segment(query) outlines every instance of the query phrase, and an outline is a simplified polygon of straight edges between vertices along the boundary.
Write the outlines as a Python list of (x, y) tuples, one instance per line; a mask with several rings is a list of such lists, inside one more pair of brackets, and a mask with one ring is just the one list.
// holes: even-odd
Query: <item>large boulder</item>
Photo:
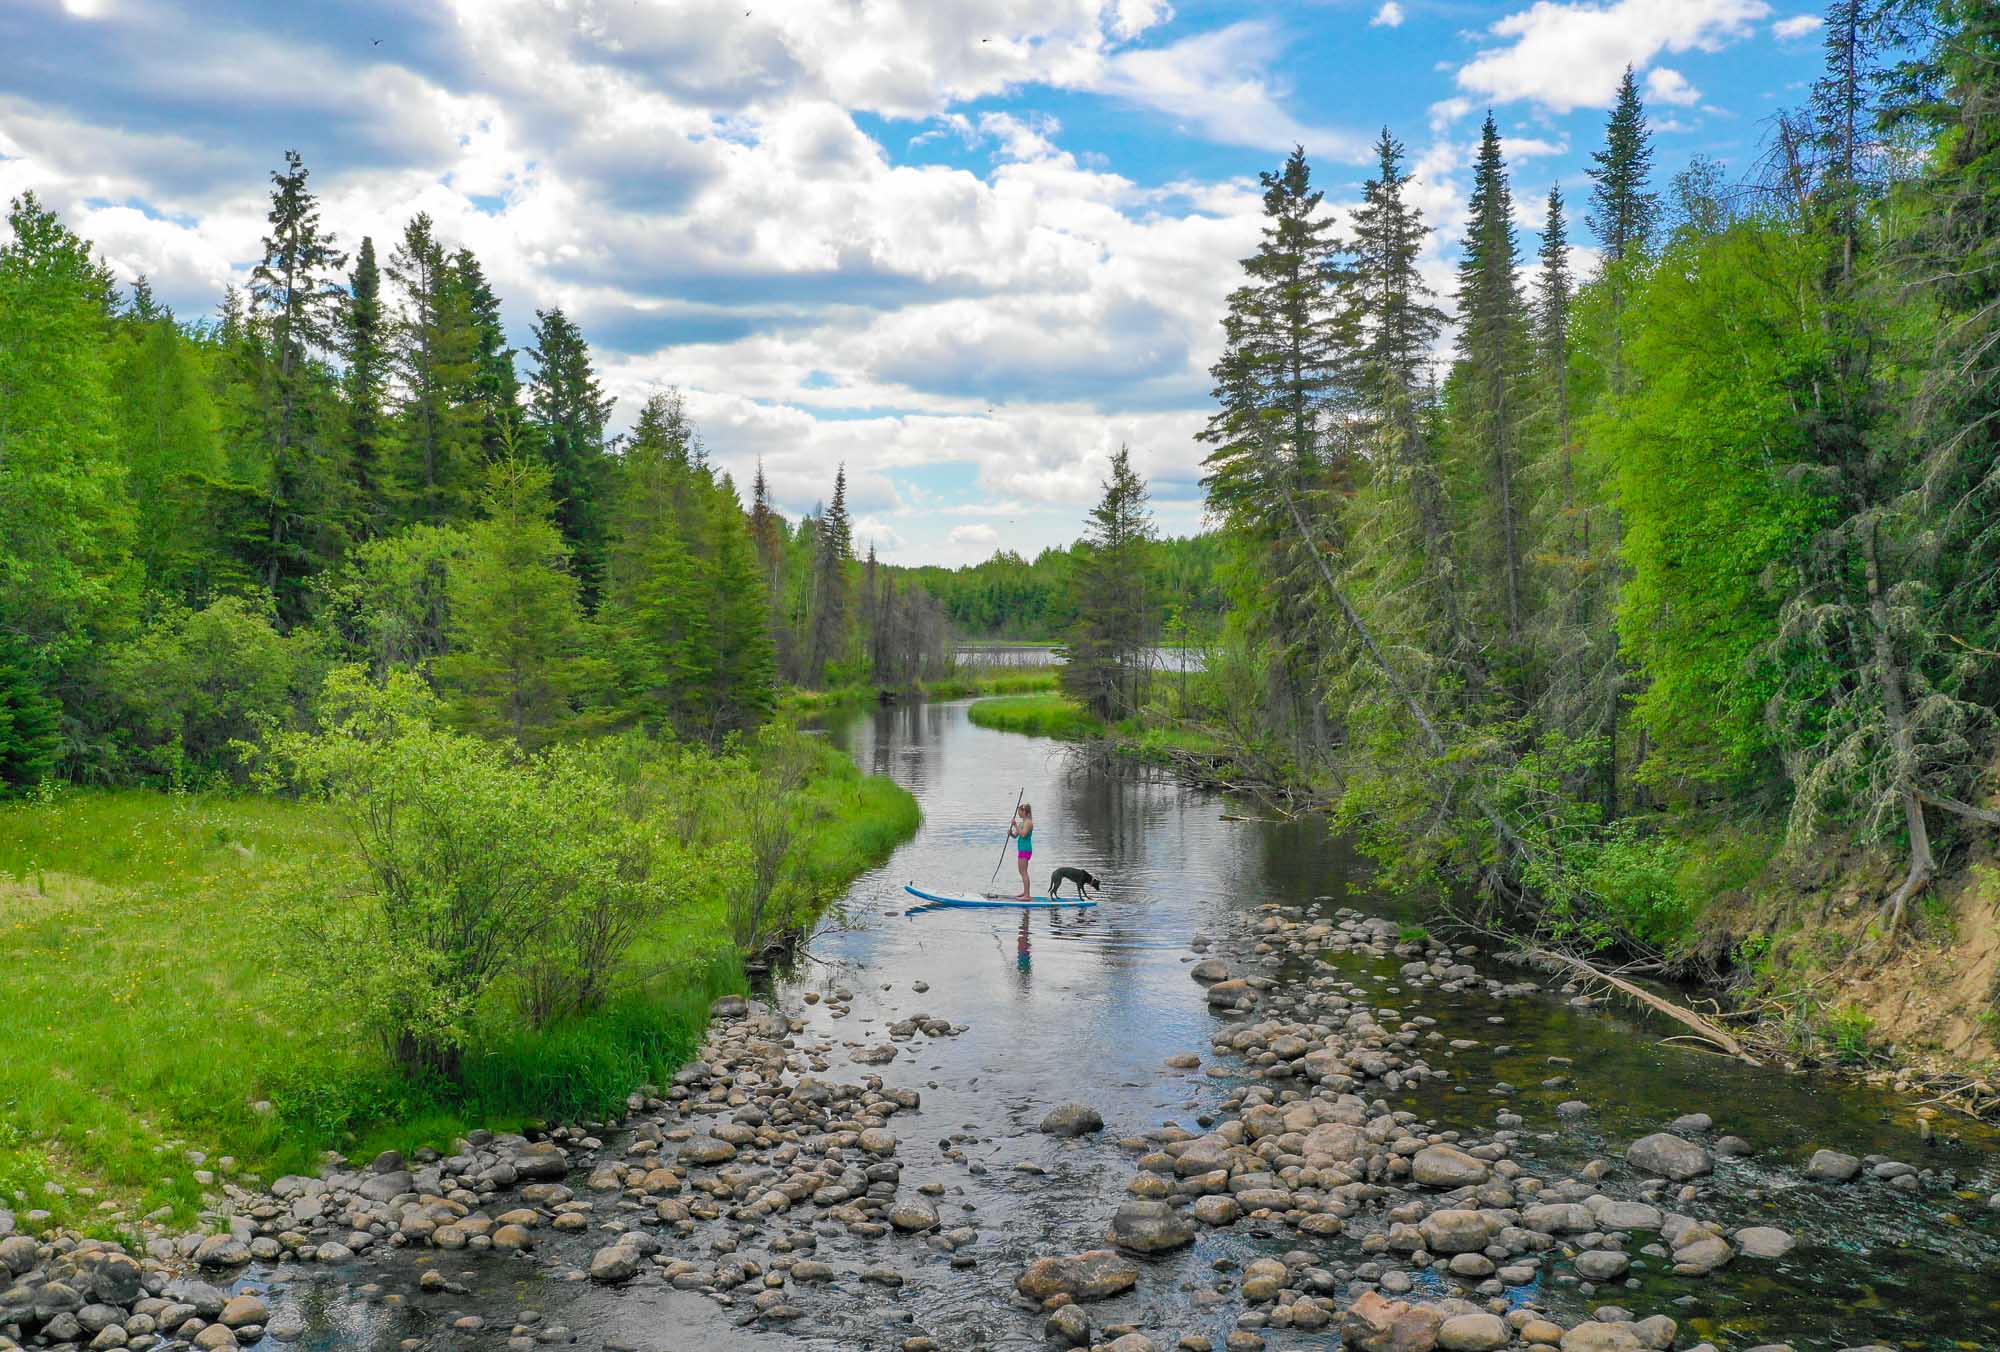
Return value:
[(1417, 1227), (1422, 1236), (1424, 1247), (1434, 1254), (1450, 1255), (1484, 1250), (1502, 1224), (1497, 1217), (1485, 1212), (1467, 1209), (1448, 1209), (1435, 1212), (1424, 1218)]
[(1231, 970), (1227, 963), (1218, 958), (1209, 958), (1196, 963), (1190, 969), (1190, 976), (1198, 982), (1211, 983), (1227, 980), (1231, 975)]
[(1300, 1153), (1311, 1164), (1319, 1162), (1342, 1163), (1369, 1154), (1372, 1145), (1364, 1128), (1350, 1123), (1320, 1123), (1306, 1133)]
[(1525, 1207), (1521, 1214), (1521, 1223), (1525, 1228), (1549, 1235), (1580, 1234), (1600, 1227), (1588, 1206), (1577, 1203), (1547, 1203)]
[(1444, 1314), (1434, 1307), (1390, 1300), (1373, 1291), (1364, 1291), (1342, 1316), (1340, 1327), (1343, 1343), (1356, 1352), (1429, 1352), (1437, 1346)]
[(1422, 1186), (1449, 1189), (1476, 1185), (1486, 1182), (1491, 1176), (1490, 1166), (1484, 1161), (1451, 1145), (1433, 1145), (1418, 1151), (1412, 1162), (1412, 1179)]
[(1577, 1325), (1563, 1335), (1560, 1346), (1563, 1352), (1647, 1352), (1647, 1346), (1630, 1324), (1588, 1321)]
[(230, 1235), (212, 1235), (201, 1241), (193, 1256), (197, 1266), (207, 1268), (220, 1268), (239, 1267), (249, 1263), (252, 1256), (246, 1244)]
[(590, 1280), (606, 1284), (617, 1284), (631, 1279), (637, 1273), (641, 1259), (637, 1251), (621, 1243), (615, 1243), (594, 1252), (589, 1267)]
[(1122, 1203), (1115, 1214), (1107, 1236), (1118, 1248), (1144, 1254), (1167, 1252), (1192, 1244), (1196, 1237), (1195, 1228), (1185, 1215), (1162, 1201), (1135, 1199)]
[(736, 1147), (724, 1140), (705, 1135), (691, 1138), (681, 1145), (677, 1153), (678, 1162), (689, 1165), (704, 1166), (724, 1163), (734, 1159), (737, 1154)]
[(1206, 994), (1207, 1002), (1211, 1008), (1222, 1010), (1247, 1010), (1255, 1008), (1261, 998), (1259, 991), (1247, 981), (1240, 979), (1228, 979), (1210, 985)]
[(1498, 1316), (1485, 1312), (1455, 1315), (1444, 1320), (1438, 1331), (1437, 1346), (1451, 1352), (1493, 1352), (1508, 1345), (1511, 1336), (1508, 1324)]
[(112, 1305), (129, 1306), (142, 1296), (142, 1270), (138, 1262), (126, 1253), (108, 1253), (97, 1265), (92, 1278), (93, 1290), (99, 1300)]
[(1789, 1233), (1776, 1227), (1755, 1226), (1743, 1228), (1735, 1233), (1734, 1242), (1738, 1251), (1748, 1257), (1760, 1259), (1775, 1259), (1785, 1256), (1796, 1245), (1796, 1239)]
[(1031, 1299), (1043, 1301), (1057, 1295), (1066, 1295), (1079, 1302), (1106, 1299), (1132, 1289), (1138, 1280), (1139, 1270), (1131, 1260), (1113, 1250), (1099, 1249), (1072, 1255), (1043, 1257), (1032, 1262), (1016, 1281), (1016, 1289)]
[(567, 1157), (561, 1148), (550, 1142), (544, 1141), (521, 1146), (509, 1160), (517, 1181), (562, 1179), (567, 1173), (569, 1165)]
[(1624, 1276), (1631, 1266), (1629, 1256), (1622, 1251), (1606, 1249), (1593, 1249), (1580, 1252), (1573, 1262), (1578, 1274), (1586, 1280), (1599, 1283), (1614, 1280)]
[(1069, 1102), (1051, 1109), (1042, 1120), (1039, 1129), (1042, 1133), (1073, 1138), (1101, 1130), (1104, 1124), (1102, 1116), (1096, 1108), (1080, 1102)]
[(1636, 1142), (1627, 1150), (1627, 1162), (1634, 1168), (1650, 1174), (1678, 1181), (1684, 1181), (1713, 1172), (1713, 1160), (1707, 1150), (1670, 1132), (1657, 1132)]
[(1862, 1161), (1853, 1155), (1821, 1148), (1813, 1154), (1804, 1171), (1807, 1178), (1819, 1181), (1846, 1182), (1855, 1178), (1862, 1170)]

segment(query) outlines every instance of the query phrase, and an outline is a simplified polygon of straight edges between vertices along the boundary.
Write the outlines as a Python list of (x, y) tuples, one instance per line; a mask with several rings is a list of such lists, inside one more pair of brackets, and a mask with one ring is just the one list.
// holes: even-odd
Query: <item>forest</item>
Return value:
[[(850, 878), (916, 829), (915, 800), (780, 715), (790, 687), (913, 687), (951, 664), (949, 627), (935, 599), (855, 554), (841, 470), (824, 505), (794, 524), (772, 507), (760, 470), (746, 503), (708, 457), (677, 391), (654, 392), (620, 437), (586, 338), (560, 308), (537, 309), (528, 351), (510, 350), (480, 261), (416, 214), (387, 249), (324, 229), (305, 163), (295, 152), (272, 175), (262, 258), (211, 320), (172, 315), (141, 277), (123, 292), (86, 241), (29, 193), (12, 202), (0, 255), (0, 800), (0, 896), (10, 916), (0, 959), (18, 977), (0, 1033), (17, 1052), (1, 1075), (0, 1183), (39, 1189), (55, 1156), (151, 1190), (160, 1133), (197, 1127), (259, 1159), (418, 1123), (601, 1111), (691, 1052), (712, 997), (812, 923)], [(140, 1120), (118, 1106), (127, 1092), (179, 1106), (162, 1122)], [(189, 986), (170, 969), (178, 949), (198, 954), (206, 979)], [(198, 1195), (180, 1179), (157, 1199), (183, 1211)], [(47, 962), (88, 939), (89, 963)]]
[(770, 506), (760, 471), (746, 510), (732, 481), (710, 464), (677, 391), (654, 393), (621, 438), (606, 434), (612, 413), (583, 334), (560, 309), (537, 310), (529, 351), (511, 351), (479, 260), (415, 215), (383, 258), (368, 237), (349, 254), (321, 227), (305, 164), (293, 153), (273, 176), (265, 253), (245, 291), (226, 295), (215, 320), (185, 321), (157, 305), (143, 277), (122, 296), (89, 247), (30, 194), (13, 203), (0, 266), (0, 378), (9, 455), (0, 498), (0, 785), (17, 793), (47, 777), (81, 784), (242, 782), (240, 750), (263, 726), (296, 724), (332, 666), (425, 670), (437, 684), (454, 725), (541, 746), (571, 733), (636, 728), (718, 747), (769, 717), (781, 678), (809, 687), (850, 679), (907, 685), (949, 658), (944, 618), (929, 594), (857, 560), (839, 473), (829, 503), (794, 526)]
[(1866, 944), (1952, 923), (1941, 880), (1992, 853), (2000, 628), (2000, 12), (1954, 0), (1882, 7), (1845, 0), (1827, 12), (1824, 71), (1801, 106), (1774, 120), (1760, 162), (1728, 168), (1704, 159), (1659, 182), (1647, 112), (1629, 69), (1592, 161), (1587, 202), (1516, 200), (1499, 123), (1485, 119), (1451, 295), (1434, 293), (1419, 266), (1430, 228), (1413, 205), (1403, 142), (1384, 129), (1360, 205), (1337, 226), (1302, 150), (1263, 177), (1265, 230), (1229, 301), (1206, 441), (1209, 508), (1221, 521), (1228, 620), (1204, 676), (1205, 719), (1275, 778), (1328, 786), (1340, 815), (1406, 883), (1477, 884), (1486, 917), (1522, 936), (1680, 959), (1768, 961), (1773, 941), (1813, 949), (1827, 916), (1756, 916), (1718, 934), (1703, 916), (1720, 897), (1768, 884), (1786, 857), (1846, 858), (1850, 878), (1871, 878), (1862, 925), (1839, 932)]
[[(895, 572), (910, 579), (940, 603), (955, 633), (963, 638), (1059, 643), (1066, 639), (1079, 621), (1075, 580), (1089, 544), (1081, 539), (1067, 549), (1045, 548), (1031, 561), (1004, 549), (980, 564), (951, 568), (936, 565), (896, 567)], [(1208, 534), (1153, 541), (1148, 567), (1157, 584), (1154, 619), (1157, 632), (1210, 637), (1220, 630), (1226, 599), (1218, 577), (1225, 550), (1220, 535)]]

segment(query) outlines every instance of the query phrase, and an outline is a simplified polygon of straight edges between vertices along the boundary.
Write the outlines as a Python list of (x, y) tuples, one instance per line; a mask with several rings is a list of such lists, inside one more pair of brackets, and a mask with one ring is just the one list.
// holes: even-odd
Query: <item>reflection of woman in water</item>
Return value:
[(1024, 910), (1021, 919), (1021, 924), (1017, 939), (1017, 967), (1020, 972), (1027, 973), (1031, 967), (1030, 914)]

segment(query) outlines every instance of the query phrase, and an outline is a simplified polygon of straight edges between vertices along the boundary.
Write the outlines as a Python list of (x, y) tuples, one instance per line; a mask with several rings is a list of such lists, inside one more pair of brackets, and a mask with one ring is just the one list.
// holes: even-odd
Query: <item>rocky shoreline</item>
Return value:
[[(1198, 936), (1189, 955), (1190, 994), (1221, 1018), (1206, 1065), (1195, 1051), (1173, 1056), (1163, 1072), (1211, 1077), (1231, 1088), (1214, 1109), (1120, 1138), (1133, 1161), (1124, 1201), (1104, 1206), (1102, 1247), (1036, 1255), (1009, 1273), (1022, 1316), (1053, 1346), (1128, 1352), (1253, 1352), (1293, 1330), (1369, 1352), (1477, 1352), (1558, 1347), (1564, 1352), (1702, 1352), (1664, 1311), (1622, 1307), (1644, 1274), (1694, 1282), (1728, 1264), (1778, 1260), (1795, 1241), (1781, 1228), (1732, 1222), (1717, 1175), (1757, 1146), (1693, 1112), (1566, 1177), (1548, 1177), (1519, 1161), (1530, 1136), (1502, 1099), (1490, 1132), (1443, 1128), (1380, 1097), (1452, 1075), (1450, 1058), (1479, 1044), (1443, 1036), (1415, 1004), (1471, 991), (1506, 1000), (1542, 991), (1537, 982), (1498, 982), (1437, 941), (1403, 942), (1395, 924), (1347, 910), (1328, 920), (1273, 904), (1248, 914), (1233, 960)], [(717, 1002), (702, 1055), (664, 1088), (636, 1091), (623, 1121), (571, 1125), (537, 1137), (475, 1133), (446, 1154), (331, 1162), (319, 1177), (281, 1177), (265, 1191), (224, 1183), (227, 1232), (154, 1238), (142, 1253), (72, 1235), (0, 1237), (0, 1349), (232, 1348), (298, 1339), (307, 1328), (290, 1304), (267, 1300), (248, 1276), (278, 1271), (297, 1287), (414, 1259), (418, 1298), (465, 1295), (440, 1260), (525, 1263), (549, 1277), (635, 1293), (657, 1288), (704, 1298), (743, 1330), (815, 1327), (835, 1303), (886, 1306), (900, 1330), (860, 1344), (923, 1352), (951, 1346), (949, 1331), (899, 1303), (907, 1272), (932, 1263), (957, 1272), (982, 1263), (978, 1207), (940, 1177), (905, 1186), (903, 1125), (921, 1113), (921, 1095), (869, 1071), (967, 1029), (923, 1012), (855, 1040), (735, 996)], [(1797, 1165), (1814, 1186), (1943, 1191), (1959, 1182), (1900, 1161), (1821, 1150)], [(664, 1346), (563, 1327), (525, 1309), (508, 1318), (458, 1313), (443, 1321), (454, 1333), (504, 1335), (511, 1352), (571, 1341), (609, 1348)], [(1167, 1290), (1167, 1259), (1219, 1231), (1250, 1236), (1279, 1251), (1247, 1260), (1216, 1258), (1206, 1279)], [(1330, 967), (1341, 955), (1401, 959), (1398, 1011)], [(1097, 1138), (1105, 1123), (1089, 1103), (1049, 1107), (1039, 1129), (1053, 1138)], [(935, 1132), (945, 1168), (984, 1172), (961, 1148), (974, 1134)], [(1587, 1319), (1563, 1318), (1543, 1298), (1557, 1289), (1596, 1302)], [(852, 992), (836, 988), (818, 1011), (840, 1021), (854, 1009)], [(1577, 1099), (1557, 1109), (1568, 1120), (1592, 1111)]]

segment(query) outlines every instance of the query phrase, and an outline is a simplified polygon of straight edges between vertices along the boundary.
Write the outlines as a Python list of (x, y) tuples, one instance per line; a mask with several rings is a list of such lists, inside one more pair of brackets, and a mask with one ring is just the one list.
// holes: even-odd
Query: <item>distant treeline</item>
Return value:
[[(1014, 551), (1002, 550), (980, 564), (951, 568), (939, 566), (900, 567), (889, 570), (937, 599), (955, 632), (966, 638), (1058, 642), (1075, 629), (1079, 619), (1073, 578), (1090, 545), (1081, 540), (1066, 549), (1045, 548), (1031, 562)], [(1167, 641), (1210, 634), (1219, 627), (1226, 602), (1222, 573), (1228, 554), (1220, 535), (1203, 535), (1146, 542), (1158, 606), (1155, 631)]]

